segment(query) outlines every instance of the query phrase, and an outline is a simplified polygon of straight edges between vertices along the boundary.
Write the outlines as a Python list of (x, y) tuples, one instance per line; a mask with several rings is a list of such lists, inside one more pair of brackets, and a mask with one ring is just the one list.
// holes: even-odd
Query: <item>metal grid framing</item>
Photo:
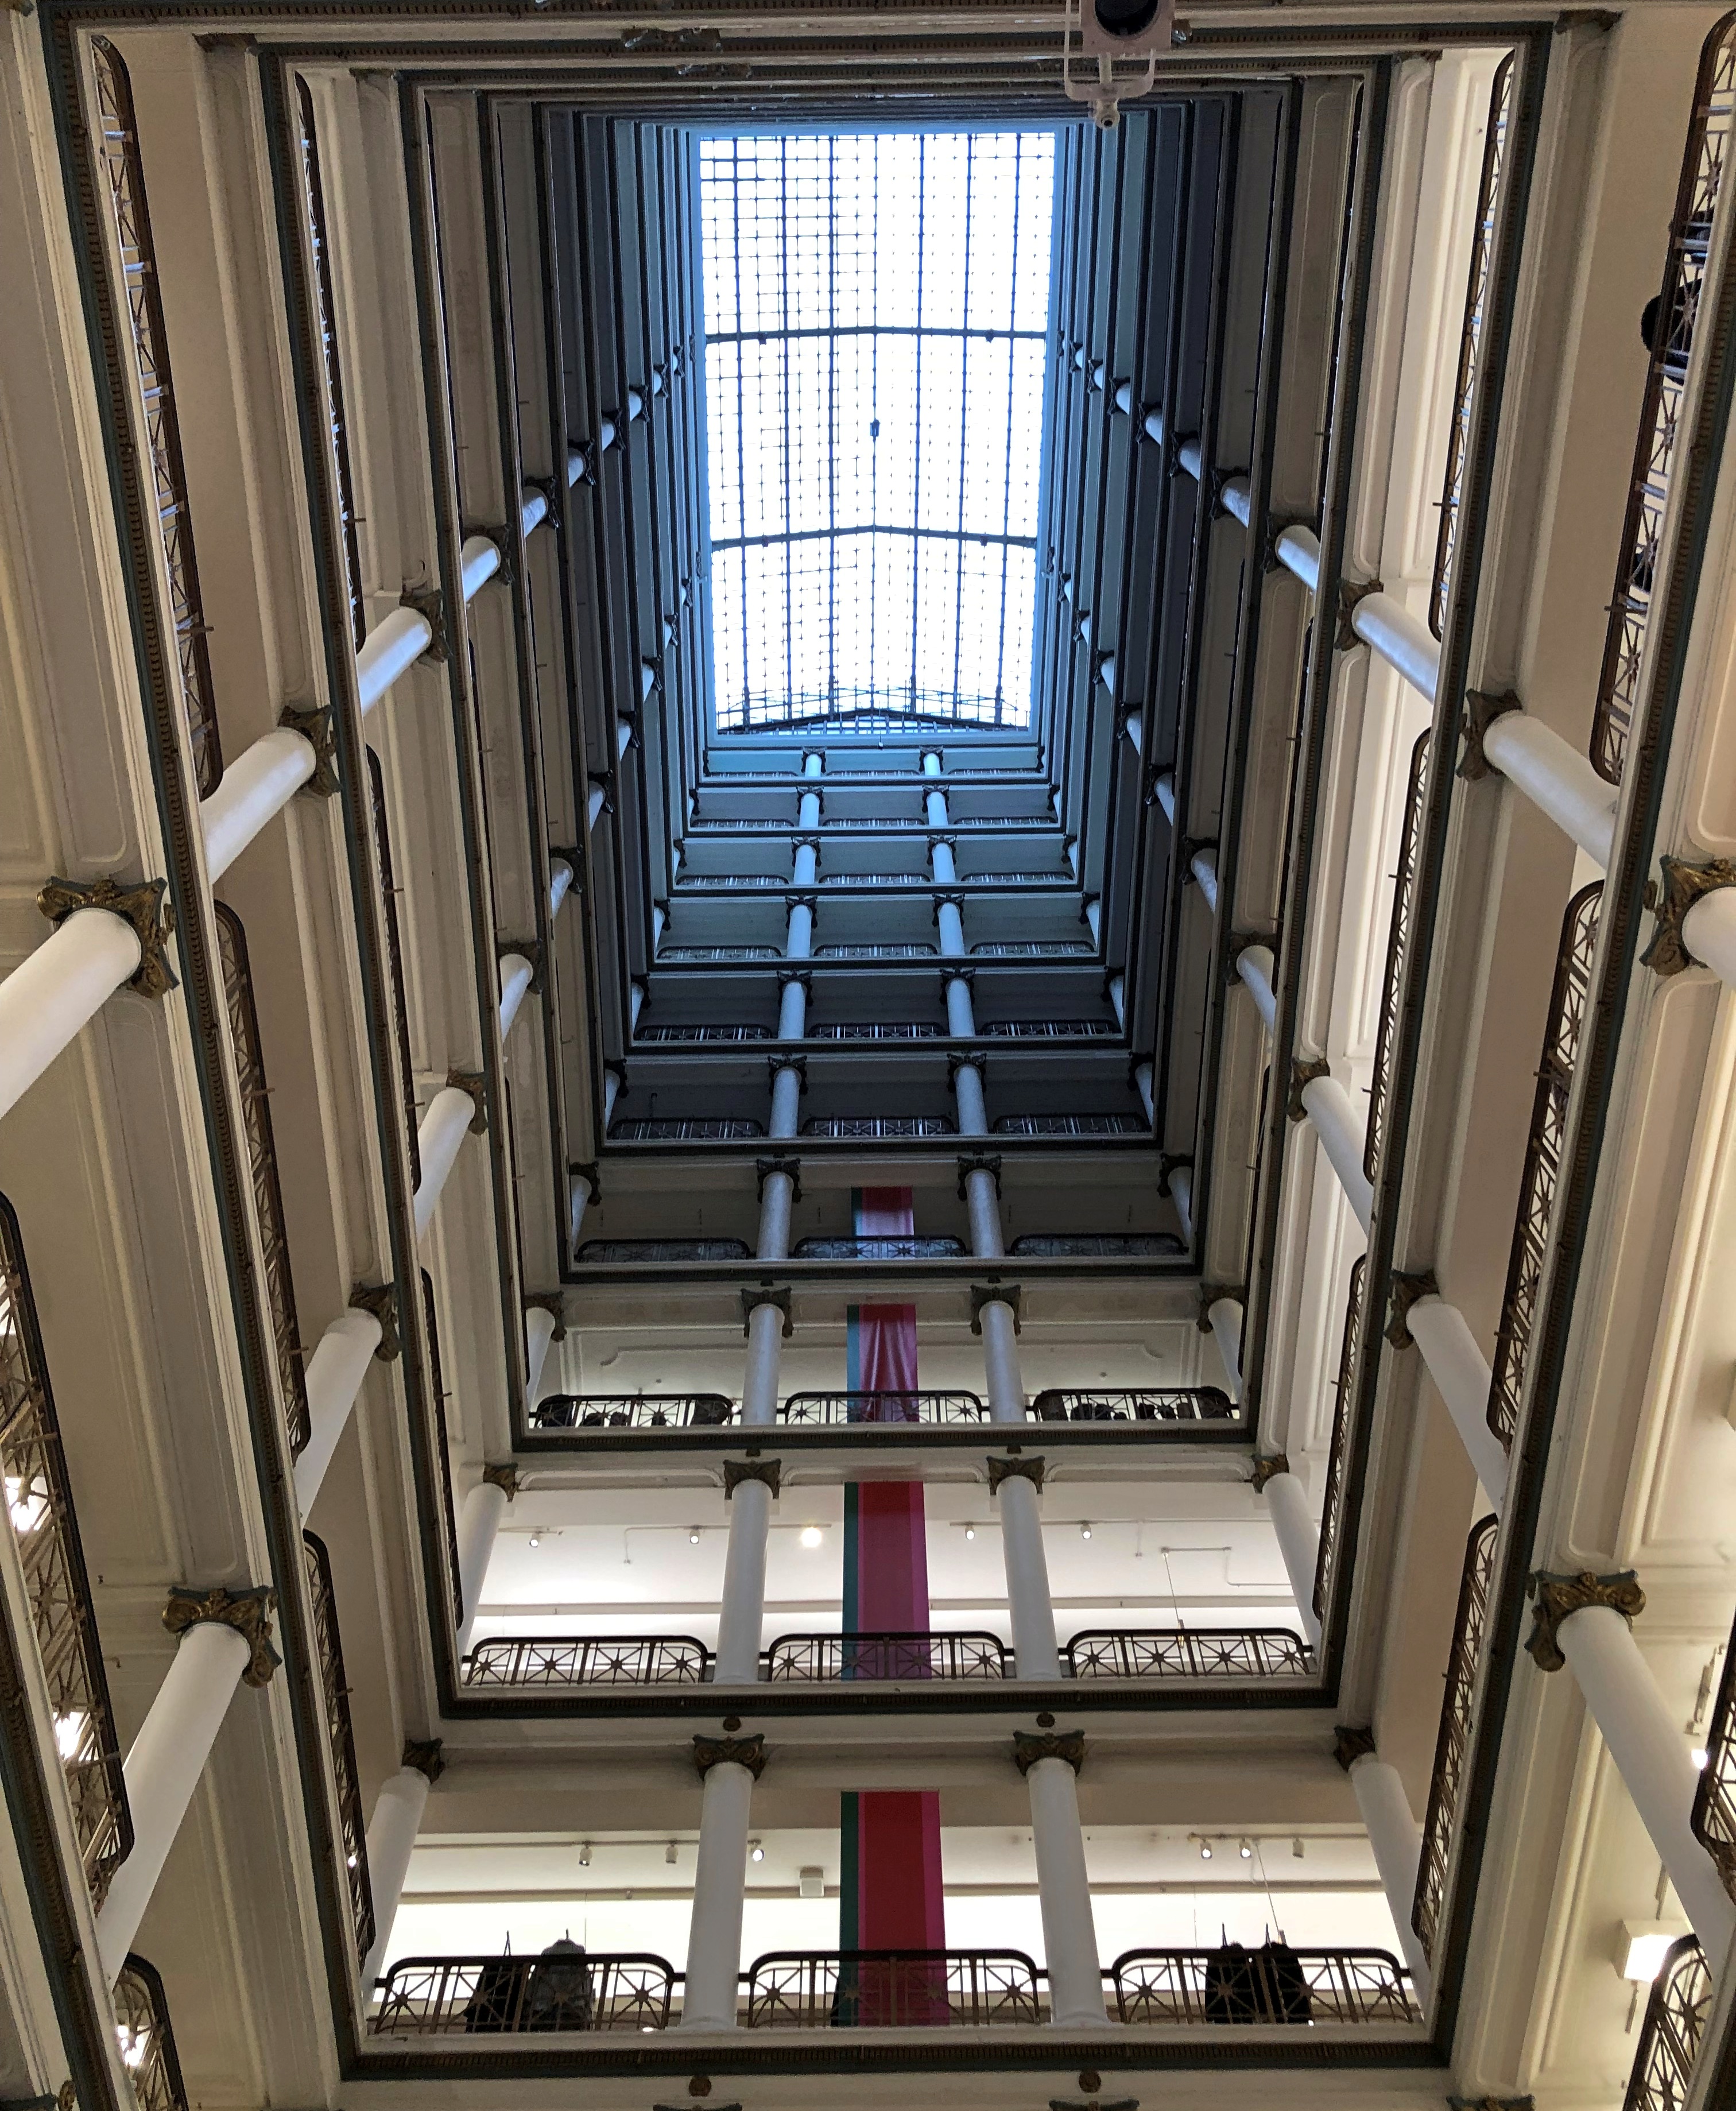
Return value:
[(1031, 724), (1039, 489), (1049, 324), (1054, 143), (1049, 134), (952, 133), (722, 138), (700, 143), (709, 489), (714, 714), (720, 732), (854, 720), (863, 715), (1021, 729)]

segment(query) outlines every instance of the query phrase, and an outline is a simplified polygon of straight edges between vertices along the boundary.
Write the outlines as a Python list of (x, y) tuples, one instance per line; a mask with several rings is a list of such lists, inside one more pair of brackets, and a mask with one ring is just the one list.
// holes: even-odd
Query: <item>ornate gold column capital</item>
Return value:
[(993, 1496), (1009, 1478), (1025, 1478), (1040, 1491), (1043, 1487), (1045, 1471), (1045, 1458), (1041, 1455), (990, 1456), (986, 1461), (989, 1491)]
[(159, 1000), (178, 985), (168, 959), (166, 945), (175, 928), (172, 907), (165, 900), (167, 882), (162, 879), (147, 880), (128, 888), (106, 875), (91, 883), (81, 883), (53, 875), (36, 897), (38, 910), (56, 927), (81, 910), (102, 908), (132, 925), (141, 946), (141, 964), (125, 985), (143, 996)]
[(1528, 1594), (1534, 1597), (1533, 1628), (1525, 1646), (1541, 1668), (1550, 1673), (1563, 1668), (1566, 1660), (1558, 1645), (1558, 1632), (1563, 1623), (1578, 1611), (1598, 1605), (1609, 1608), (1631, 1623), (1645, 1607), (1645, 1596), (1634, 1570), (1600, 1574), (1587, 1571), (1571, 1575), (1535, 1572), (1528, 1581)]
[(1027, 1776), (1033, 1766), (1044, 1759), (1058, 1758), (1065, 1762), (1077, 1775), (1081, 1771), (1086, 1755), (1086, 1740), (1082, 1731), (1047, 1731), (1040, 1734), (1016, 1731), (1013, 1734), (1013, 1759), (1022, 1776)]
[(539, 1310), (548, 1313), (555, 1322), (551, 1340), (555, 1343), (563, 1342), (568, 1335), (564, 1317), (564, 1296), (560, 1292), (528, 1293), (524, 1298), (524, 1310)]
[(482, 1477), (483, 1483), (501, 1488), (510, 1503), (514, 1500), (519, 1491), (519, 1477), (517, 1466), (513, 1461), (501, 1464), (485, 1464)]
[(287, 706), (279, 712), (279, 726), (293, 732), (306, 741), (314, 751), (316, 764), (312, 775), (301, 788), (301, 797), (327, 798), (335, 796), (340, 788), (332, 713), (328, 706), (316, 705), (307, 707)]
[(1281, 1451), (1267, 1455), (1256, 1455), (1252, 1461), (1251, 1484), (1256, 1493), (1263, 1492), (1271, 1479), (1280, 1474), (1290, 1473), (1290, 1469), (1286, 1454)]
[(768, 1758), (763, 1732), (743, 1737), (726, 1736), (714, 1738), (696, 1734), (692, 1740), (694, 1764), (702, 1779), (716, 1764), (734, 1764), (746, 1767), (757, 1782), (763, 1773)]
[(1668, 856), (1660, 858), (1661, 883), (1648, 883), (1645, 901), (1658, 919), (1652, 939), (1641, 960), (1661, 976), (1667, 978), (1698, 964), (1687, 949), (1683, 936), (1684, 922), (1691, 908), (1705, 895), (1736, 884), (1736, 862), (1720, 858), (1697, 865)]
[(242, 1676), (246, 1684), (256, 1688), (265, 1687), (281, 1660), (272, 1643), (270, 1618), (275, 1604), (275, 1591), (264, 1586), (233, 1593), (220, 1586), (202, 1592), (193, 1587), (172, 1587), (161, 1617), (166, 1631), (179, 1638), (197, 1624), (221, 1624), (233, 1629), (248, 1646), (251, 1658)]
[(1439, 1295), (1439, 1284), (1432, 1271), (1407, 1273), (1394, 1270), (1389, 1278), (1389, 1315), (1385, 1338), (1396, 1349), (1405, 1350), (1414, 1345), (1407, 1319), (1412, 1306), (1423, 1296)]
[(1335, 1728), (1334, 1758), (1347, 1774), (1359, 1758), (1376, 1756), (1376, 1746), (1371, 1727), (1338, 1724)]
[(754, 1458), (743, 1461), (725, 1460), (723, 1469), (723, 1487), (726, 1500), (732, 1498), (737, 1487), (746, 1482), (759, 1482), (767, 1486), (774, 1499), (781, 1494), (782, 1460)]
[(464, 1092), (471, 1100), (475, 1110), (469, 1126), (469, 1134), (487, 1133), (488, 1124), (486, 1080), (482, 1074), (450, 1069), (445, 1081), (446, 1087)]
[(1365, 581), (1339, 580), (1334, 651), (1351, 651), (1363, 642), (1353, 625), (1356, 606), (1372, 595), (1385, 592), (1383, 583), (1378, 577)]
[(982, 1332), (982, 1311), (987, 1305), (997, 1302), (1005, 1304), (1012, 1312), (1015, 1336), (1022, 1332), (1022, 1284), (996, 1282), (985, 1284), (974, 1283), (970, 1287), (971, 1329), (973, 1335), (980, 1337)]
[(374, 1353), (378, 1360), (396, 1360), (401, 1353), (401, 1342), (397, 1328), (397, 1285), (390, 1282), (378, 1285), (357, 1283), (352, 1289), (349, 1301), (350, 1307), (369, 1313), (380, 1325), (382, 1337)]
[(405, 1768), (423, 1773), (431, 1786), (437, 1782), (445, 1769), (442, 1739), (436, 1738), (424, 1741), (409, 1740), (404, 1744), (401, 1764)]

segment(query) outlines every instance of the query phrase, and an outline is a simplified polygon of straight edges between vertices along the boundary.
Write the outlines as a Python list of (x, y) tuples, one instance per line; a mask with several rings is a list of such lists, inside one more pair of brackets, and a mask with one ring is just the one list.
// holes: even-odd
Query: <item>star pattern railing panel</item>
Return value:
[(1040, 2023), (1044, 2009), (1036, 1967), (1029, 1957), (1016, 1951), (868, 1950), (836, 1952), (769, 1954), (756, 1959), (748, 1972), (745, 2022), (749, 2028), (985, 2027)]
[(711, 1677), (712, 1653), (696, 1637), (661, 1636), (619, 1637), (492, 1637), (474, 1645), (465, 1667), (465, 1683), (470, 1687), (660, 1686), (703, 1684)]
[(1695, 2066), (1716, 1994), (1716, 1983), (1697, 1941), (1690, 1934), (1672, 1945), (1650, 1992), (1622, 2111), (1680, 2111), (1688, 2100)]
[(363, 1809), (330, 1560), (324, 1542), (310, 1532), (303, 1531), (303, 1550), (338, 1812), (358, 1965), (365, 1961), (376, 1933), (366, 1846), (366, 1822)]
[(421, 1176), (418, 1129), (419, 1119), (410, 1035), (406, 983), (383, 771), (377, 753), (369, 747), (366, 752), (374, 844), (382, 895), (382, 915), (402, 1103), (412, 1185), (419, 1187)]
[(1260, 1949), (1157, 1950), (1129, 1951), (1117, 1959), (1108, 1974), (1113, 1991), (1112, 2016), (1122, 2024), (1403, 2024), (1420, 2021), (1396, 1960), (1388, 1953), (1371, 1950), (1290, 1950), (1273, 1944)]
[(1427, 799), (1432, 733), (1426, 729), (1413, 744), (1398, 855), (1384, 972), (1382, 998), (1372, 1069), (1362, 1164), (1365, 1175), (1371, 1183), (1376, 1177), (1380, 1150), (1386, 1130), (1392, 1062), (1401, 1019), (1405, 967), (1415, 898)]
[(1351, 1401), (1367, 1264), (1366, 1255), (1358, 1256), (1351, 1268), (1338, 1366), (1334, 1382), (1335, 1402), (1312, 1600), (1315, 1614), (1324, 1623), (1332, 1591), (1343, 1526), (1343, 1494)]
[(1492, 1514), (1474, 1527), (1468, 1538), (1453, 1629), (1429, 1798), (1425, 1818), (1420, 1871), (1412, 1919), (1426, 1955), (1432, 1961), (1448, 1878), (1453, 1836), (1466, 1754), (1472, 1730), (1475, 1684), (1487, 1623), (1498, 1519)]
[(998, 1680), (1008, 1677), (1007, 1649), (996, 1636), (986, 1633), (922, 1632), (877, 1632), (841, 1634), (786, 1635), (773, 1639), (764, 1653), (764, 1675), (768, 1682), (925, 1680)]
[(533, 1955), (419, 1958), (397, 1960), (381, 1984), (381, 2001), (368, 2027), (375, 2036), (477, 2033), (653, 2032), (668, 2027), (677, 1976), (667, 1961), (650, 1954), (588, 1954), (575, 1945)]
[(1309, 1674), (1310, 1664), (1303, 1640), (1289, 1630), (1268, 1629), (1089, 1631), (1073, 1635), (1062, 1650), (1063, 1675), (1077, 1679), (1174, 1677), (1178, 1678), (1303, 1677)]
[(130, 2078), (138, 2111), (188, 2111), (188, 2104), (161, 1979), (153, 1966), (137, 1954), (129, 1954), (115, 1983), (113, 1999), (121, 2057)]
[(1174, 1422), (1233, 1420), (1237, 1409), (1222, 1388), (1203, 1388), (1103, 1391), (1047, 1388), (1036, 1394), (1031, 1405), (1031, 1418), (1044, 1422), (1098, 1422), (1101, 1421)]
[(530, 1419), (533, 1428), (548, 1429), (596, 1428), (691, 1428), (725, 1426), (733, 1419), (737, 1407), (727, 1396), (712, 1394), (659, 1394), (626, 1396), (592, 1395), (550, 1395), (533, 1408)]
[(1699, 1777), (1692, 1818), (1694, 1832), (1716, 1862), (1727, 1890), (1736, 1898), (1736, 1631), (1733, 1631), (1732, 1647), (1727, 1650), (1706, 1746), (1707, 1763)]
[(989, 1411), (981, 1397), (969, 1391), (870, 1390), (836, 1391), (797, 1391), (778, 1404), (779, 1422), (792, 1426), (888, 1425), (986, 1422)]

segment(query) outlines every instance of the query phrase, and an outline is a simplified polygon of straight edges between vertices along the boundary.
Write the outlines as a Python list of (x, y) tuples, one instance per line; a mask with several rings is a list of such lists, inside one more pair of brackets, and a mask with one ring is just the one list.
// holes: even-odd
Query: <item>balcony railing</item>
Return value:
[(129, 2077), (138, 2111), (188, 2111), (188, 2104), (161, 1980), (155, 1968), (137, 1954), (129, 1954), (116, 1982), (112, 1994), (120, 2050)]
[(1716, 1983), (1696, 1938), (1689, 1934), (1672, 1945), (1650, 1993), (1624, 2104), (1624, 2111), (1680, 2111), (1688, 2096), (1693, 2073), (1716, 1994)]
[(1010, 1019), (983, 1024), (977, 1031), (985, 1037), (1115, 1039), (1120, 1029), (1110, 1022), (1086, 1020)]
[(1150, 1950), (1125, 1952), (1110, 1968), (1113, 2017), (1123, 2024), (1360, 2024), (1413, 2022), (1419, 2020), (1396, 1960), (1388, 1953), (1370, 1950), (1293, 1950), (1277, 1944), (1252, 1950), (1231, 1944), (1217, 1950)]
[(969, 1251), (960, 1239), (949, 1236), (914, 1237), (880, 1236), (838, 1237), (809, 1236), (797, 1241), (791, 1258), (803, 1260), (877, 1262), (963, 1258)]
[(1303, 1642), (1289, 1630), (1272, 1629), (1086, 1631), (1072, 1637), (1062, 1652), (1063, 1675), (1075, 1679), (1257, 1677), (1308, 1675), (1310, 1667)]
[(823, 1682), (851, 1680), (999, 1680), (1008, 1677), (1006, 1646), (993, 1634), (966, 1632), (885, 1632), (842, 1634), (788, 1635), (774, 1639), (764, 1654), (764, 1676), (768, 1682)]
[(438, 1330), (437, 1304), (431, 1273), (424, 1269), (421, 1274), (424, 1332), (427, 1337), (437, 1452), (435, 1468), (440, 1479), (451, 1602), (455, 1628), (462, 1625), (464, 1618), (455, 1509), (451, 1470), (448, 1428)]
[(1236, 1410), (1226, 1392), (1216, 1387), (1183, 1389), (1094, 1391), (1049, 1388), (1037, 1393), (1031, 1404), (1031, 1417), (1044, 1422), (1139, 1421), (1177, 1422), (1235, 1419)]
[(383, 774), (377, 753), (369, 747), (366, 751), (372, 823), (381, 889), (381, 913), (405, 1124), (412, 1184), (419, 1187), (421, 1178), (418, 1128), (418, 1114), (410, 1046), (403, 953)]
[(650, 1954), (588, 1954), (577, 1945), (559, 1942), (537, 1955), (423, 1958), (399, 1960), (381, 1983), (381, 2003), (369, 2027), (377, 2035), (659, 2031), (668, 2026), (677, 1974), (665, 1959)]
[(1386, 1129), (1392, 1061), (1401, 1018), (1405, 964), (1414, 901), (1428, 790), (1431, 731), (1425, 730), (1413, 745), (1398, 848), (1384, 972), (1382, 999), (1370, 1087), (1370, 1096), (1362, 1164), (1365, 1177), (1371, 1182), (1376, 1178), (1380, 1151)]
[(764, 1042), (777, 1038), (773, 1029), (763, 1024), (663, 1024), (635, 1029), (633, 1041), (644, 1045), (698, 1045), (719, 1043), (733, 1044)]
[(1351, 1267), (1338, 1365), (1334, 1383), (1335, 1401), (1312, 1601), (1315, 1614), (1324, 1623), (1331, 1594), (1341, 1537), (1343, 1491), (1353, 1385), (1367, 1264), (1366, 1255), (1359, 1255)]
[(1149, 1124), (1129, 1114), (1106, 1113), (1087, 1115), (1002, 1115), (992, 1125), (996, 1136), (1059, 1137), (1086, 1138), (1149, 1134)]
[(1431, 1960), (1446, 1891), (1453, 1832), (1466, 1755), (1471, 1730), (1475, 1682), (1486, 1627), (1498, 1518), (1491, 1514), (1473, 1528), (1467, 1541), (1424, 1829), (1419, 1877), (1412, 1923), (1426, 1954)]
[(950, 1135), (955, 1133), (952, 1119), (943, 1116), (910, 1117), (825, 1117), (811, 1119), (803, 1124), (803, 1136), (836, 1140), (897, 1140)]
[(750, 1248), (739, 1238), (685, 1240), (633, 1239), (587, 1241), (580, 1246), (577, 1257), (579, 1264), (606, 1264), (711, 1261), (732, 1262), (750, 1258)]
[(1037, 1970), (1031, 1958), (1017, 1951), (872, 1950), (833, 1952), (772, 1954), (756, 1959), (747, 1974), (746, 2023), (749, 2028), (884, 2027), (1037, 2024), (1043, 2018)]
[(1736, 20), (1728, 16), (1715, 27), (1702, 51), (1675, 205), (1668, 235), (1661, 291), (1650, 322), (1651, 354), (1599, 681), (1589, 752), (1594, 768), (1607, 782), (1620, 783), (1630, 732), (1657, 575), (1660, 541), (1675, 468), (1679, 416), (1686, 388), (1711, 230), (1736, 112)]
[(660, 1394), (640, 1396), (548, 1396), (531, 1410), (531, 1426), (546, 1429), (583, 1428), (690, 1428), (723, 1426), (732, 1421), (737, 1408), (727, 1396), (712, 1394)]
[(1126, 1259), (1178, 1255), (1185, 1251), (1182, 1241), (1173, 1233), (1158, 1233), (1143, 1234), (1022, 1234), (1016, 1237), (1009, 1250), (1010, 1258), (1078, 1259)]
[(878, 1042), (939, 1038), (945, 1030), (932, 1022), (844, 1022), (809, 1027), (807, 1038), (825, 1042)]
[(697, 1639), (689, 1637), (495, 1637), (476, 1644), (466, 1664), (467, 1685), (524, 1687), (691, 1685), (705, 1682), (711, 1677), (712, 1653)]
[(792, 1426), (892, 1425), (976, 1423), (987, 1420), (988, 1409), (979, 1396), (969, 1391), (859, 1390), (839, 1391), (800, 1391), (790, 1395), (778, 1405), (779, 1421)]
[(1497, 1343), (1487, 1418), (1489, 1427), (1510, 1449), (1518, 1428), (1530, 1348), (1566, 1137), (1573, 1074), (1587, 1007), (1602, 883), (1595, 881), (1572, 897), (1565, 913), (1542, 1050)]
[(244, 927), (238, 915), (225, 903), (214, 905), (229, 1019), (263, 1255), (265, 1282), (272, 1320), (274, 1342), (292, 1452), (298, 1456), (311, 1434), (299, 1328), (266, 1075)]
[(622, 1142), (701, 1141), (730, 1141), (756, 1138), (764, 1134), (764, 1124), (755, 1119), (648, 1118), (617, 1121), (609, 1131), (610, 1140)]
[(1726, 1888), (1736, 1898), (1736, 1632), (1733, 1632), (1732, 1647), (1727, 1651), (1707, 1746), (1707, 1761), (1699, 1777), (1692, 1818), (1693, 1831), (1717, 1864)]
[(359, 652), (366, 642), (367, 622), (357, 532), (358, 518), (348, 440), (348, 428), (339, 355), (329, 241), (314, 107), (310, 89), (305, 80), (297, 82), (299, 128), (307, 229), (314, 266), (313, 289), (317, 307), (319, 347), (325, 384), (337, 497), (344, 547), (346, 574), (353, 642)]
[(374, 1943), (375, 1923), (366, 1848), (366, 1823), (362, 1806), (330, 1562), (324, 1543), (310, 1532), (303, 1531), (304, 1560), (313, 1615), (313, 1634), (316, 1644), (358, 1963), (365, 1961)]
[(115, 1869), (133, 1847), (133, 1831), (94, 1613), (18, 1223), (10, 1203), (0, 1196), (0, 1464), (7, 1513), (18, 1551), (84, 1870), (93, 1905), (100, 1909)]

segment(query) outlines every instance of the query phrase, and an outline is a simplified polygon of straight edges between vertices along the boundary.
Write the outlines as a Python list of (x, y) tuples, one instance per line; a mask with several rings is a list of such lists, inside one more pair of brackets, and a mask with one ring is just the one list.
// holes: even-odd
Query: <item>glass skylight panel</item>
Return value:
[(714, 715), (720, 731), (876, 716), (1022, 729), (1031, 724), (1038, 502), (1049, 301), (1054, 139), (1049, 133), (902, 134), (716, 138), (700, 142)]

